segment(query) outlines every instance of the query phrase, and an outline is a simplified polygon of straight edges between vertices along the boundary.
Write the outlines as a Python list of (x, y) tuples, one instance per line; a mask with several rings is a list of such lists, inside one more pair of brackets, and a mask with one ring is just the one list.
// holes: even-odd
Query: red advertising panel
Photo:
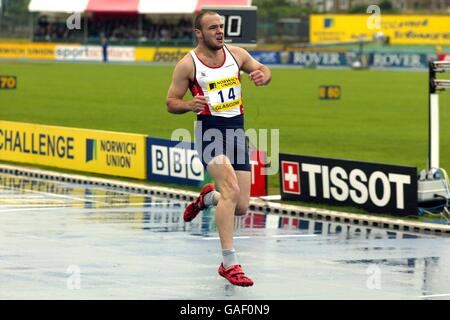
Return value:
[(263, 196), (267, 196), (267, 178), (265, 166), (266, 154), (264, 151), (254, 150), (250, 149), (250, 154), (251, 176), (251, 197)]
[(447, 54), (445, 53), (443, 54), (439, 54), (438, 56), (438, 60), (441, 61), (450, 61), (450, 55), (448, 52)]

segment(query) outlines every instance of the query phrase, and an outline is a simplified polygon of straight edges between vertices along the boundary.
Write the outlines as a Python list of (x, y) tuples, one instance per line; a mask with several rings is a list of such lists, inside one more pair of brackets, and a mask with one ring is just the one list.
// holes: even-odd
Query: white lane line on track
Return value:
[(110, 206), (122, 206), (126, 205), (131, 207), (132, 206), (140, 206), (145, 207), (151, 205), (155, 206), (160, 205), (167, 205), (182, 204), (178, 202), (149, 202), (147, 203), (131, 203), (123, 204), (119, 203), (115, 204), (111, 204)]
[[(116, 204), (108, 205), (104, 207), (94, 208), (83, 208), (73, 205), (20, 205), (0, 206), (0, 213), (16, 212), (31, 211), (40, 211), (59, 210), (63, 209), (86, 210), (89, 212), (104, 212), (110, 209), (114, 210), (121, 209), (125, 210), (128, 209), (140, 209), (144, 210), (149, 208), (162, 209), (158, 207), (162, 204), (160, 203), (145, 203), (145, 206), (137, 206), (130, 204), (125, 205), (121, 204)], [(180, 207), (178, 206), (171, 208), (162, 208), (165, 209), (177, 209)], [(138, 208), (132, 208), (136, 206)], [(169, 204), (174, 204), (172, 203), (166, 203)]]
[(427, 295), (419, 296), (419, 298), (426, 298), (441, 297), (450, 297), (450, 293), (448, 294), (443, 294)]
[[(221, 238), (217, 237), (204, 237), (201, 239), (206, 240), (218, 240)], [(233, 239), (248, 239), (252, 237), (249, 236), (235, 236), (237, 237), (233, 237)]]
[(87, 202), (96, 203), (107, 204), (107, 203), (100, 201), (94, 200), (90, 200), (85, 198), (81, 198), (65, 195), (56, 194), (43, 192), (39, 191), (29, 190), (24, 190), (27, 192), (39, 194), (44, 195), (50, 197), (62, 198), (67, 199), (80, 201)]
[[(103, 186), (97, 185), (96, 186), (88, 185), (87, 187), (83, 184), (74, 183), (58, 181), (49, 181), (45, 179), (36, 178), (32, 178), (33, 180), (62, 185), (77, 185), (83, 188), (88, 189), (99, 190), (103, 191), (105, 190), (109, 191), (125, 196), (129, 195), (136, 196), (143, 196), (148, 197), (159, 198), (164, 199), (164, 197), (162, 196), (138, 193), (134, 191), (130, 190), (123, 190), (112, 187)], [(29, 189), (21, 189), (21, 191), (45, 195), (45, 196), (66, 197), (70, 199), (83, 200), (79, 198), (49, 193), (31, 190)], [(4, 174), (5, 176), (9, 176), (20, 179), (25, 180), (30, 178), (24, 177), (19, 177), (15, 175), (11, 174)], [(90, 198), (105, 197), (110, 197), (110, 195), (97, 195), (86, 195)], [(97, 201), (93, 200), (92, 201), (86, 200), (88, 202), (97, 202), (101, 203), (101, 201)]]
[(308, 234), (304, 235), (304, 234), (299, 235), (297, 234), (294, 234), (290, 235), (272, 235), (272, 237), (277, 238), (285, 238), (302, 237), (315, 237), (318, 235), (312, 234)]
[[(310, 234), (302, 235), (298, 235), (294, 234), (292, 235), (281, 235), (261, 236), (238, 236), (233, 238), (236, 239), (255, 239), (262, 238), (260, 239), (273, 238), (297, 238), (312, 237), (316, 237), (319, 235)], [(203, 237), (202, 240), (218, 240), (221, 238), (217, 237)]]
[(19, 212), (32, 211), (42, 211), (57, 210), (66, 209), (72, 207), (47, 207), (45, 208), (24, 208), (16, 209), (0, 210), (0, 213)]
[[(66, 204), (62, 203), (58, 204), (32, 204), (34, 203), (26, 204), (0, 204), (0, 208), (36, 208), (57, 207), (61, 207), (68, 208), (72, 207), (75, 208), (83, 203)], [(144, 208), (150, 206), (159, 206), (164, 205), (162, 206), (172, 205), (174, 207), (179, 207), (180, 203), (169, 202), (165, 203), (155, 202), (153, 203), (119, 203), (107, 204), (106, 207), (134, 207), (138, 206)], [(178, 204), (177, 206), (174, 204)]]
[(24, 198), (29, 199), (40, 199), (45, 198), (45, 197), (38, 195), (23, 195), (19, 196), (16, 194), (15, 193), (15, 197), (8, 195), (4, 196), (0, 195), (0, 200), (6, 199), (7, 200), (23, 200)]
[(33, 204), (29, 203), (31, 204), (20, 204), (22, 205), (16, 204), (10, 204), (0, 205), (0, 208), (3, 209), (23, 208), (40, 208), (44, 209), (45, 208), (62, 207), (66, 208), (67, 207), (72, 207), (72, 205), (56, 204)]
[[(67, 199), (80, 201), (87, 202), (96, 203), (100, 203), (105, 204), (104, 202), (95, 200), (91, 200), (84, 198), (80, 198), (72, 196), (58, 194), (32, 190), (28, 189), (23, 189), (22, 191), (26, 193), (36, 194), (43, 195), (47, 197), (51, 197), (62, 198)], [(38, 180), (40, 179), (35, 179)]]

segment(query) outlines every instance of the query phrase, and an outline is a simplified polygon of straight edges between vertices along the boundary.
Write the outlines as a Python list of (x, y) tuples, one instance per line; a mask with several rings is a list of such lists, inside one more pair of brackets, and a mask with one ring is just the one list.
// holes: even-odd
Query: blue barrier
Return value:
[(253, 58), (254, 58), (258, 61), (263, 64), (279, 64), (281, 63), (280, 56), (280, 52), (278, 51), (249, 51)]
[(369, 67), (376, 68), (391, 68), (414, 69), (428, 69), (428, 60), (436, 57), (435, 56), (420, 53), (369, 53)]
[(292, 56), (291, 63), (294, 65), (299, 65), (307, 67), (343, 67), (348, 66), (348, 62), (347, 58), (346, 53), (340, 52), (329, 52), (307, 51), (299, 51), (297, 52), (291, 52)]
[(163, 139), (147, 137), (147, 176), (148, 180), (196, 186), (200, 186), (203, 184), (206, 172), (205, 171), (193, 143), (181, 142)]
[[(291, 65), (307, 67), (337, 67), (339, 68), (350, 67), (357, 58), (358, 54), (352, 51), (346, 52), (320, 51), (249, 51), (254, 58), (263, 64), (278, 65), (282, 64), (287, 65)], [(403, 53), (387, 52), (383, 53), (375, 52), (363, 53), (368, 58), (368, 68), (391, 69), (427, 69), (429, 59), (436, 59), (436, 55), (421, 53)]]

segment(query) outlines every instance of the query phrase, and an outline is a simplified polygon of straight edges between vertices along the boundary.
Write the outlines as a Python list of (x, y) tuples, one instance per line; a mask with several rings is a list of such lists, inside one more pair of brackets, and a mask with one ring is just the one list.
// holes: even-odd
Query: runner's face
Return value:
[(205, 44), (209, 49), (214, 51), (221, 50), (224, 45), (224, 25), (220, 16), (218, 15), (205, 15), (202, 19), (202, 33), (203, 39)]

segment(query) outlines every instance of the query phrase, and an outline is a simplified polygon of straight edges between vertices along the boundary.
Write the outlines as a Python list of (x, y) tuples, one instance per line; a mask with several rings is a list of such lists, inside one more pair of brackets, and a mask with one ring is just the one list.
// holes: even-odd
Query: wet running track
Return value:
[(450, 299), (450, 238), (427, 236), (311, 220), (292, 216), (281, 216), (252, 211), (245, 217), (237, 218), (235, 246), (244, 269), (255, 282), (252, 288), (233, 287), (217, 274), (221, 254), (213, 209), (203, 212), (192, 223), (185, 223), (182, 218), (185, 202), (107, 188), (27, 178), (0, 174), (0, 299)]

